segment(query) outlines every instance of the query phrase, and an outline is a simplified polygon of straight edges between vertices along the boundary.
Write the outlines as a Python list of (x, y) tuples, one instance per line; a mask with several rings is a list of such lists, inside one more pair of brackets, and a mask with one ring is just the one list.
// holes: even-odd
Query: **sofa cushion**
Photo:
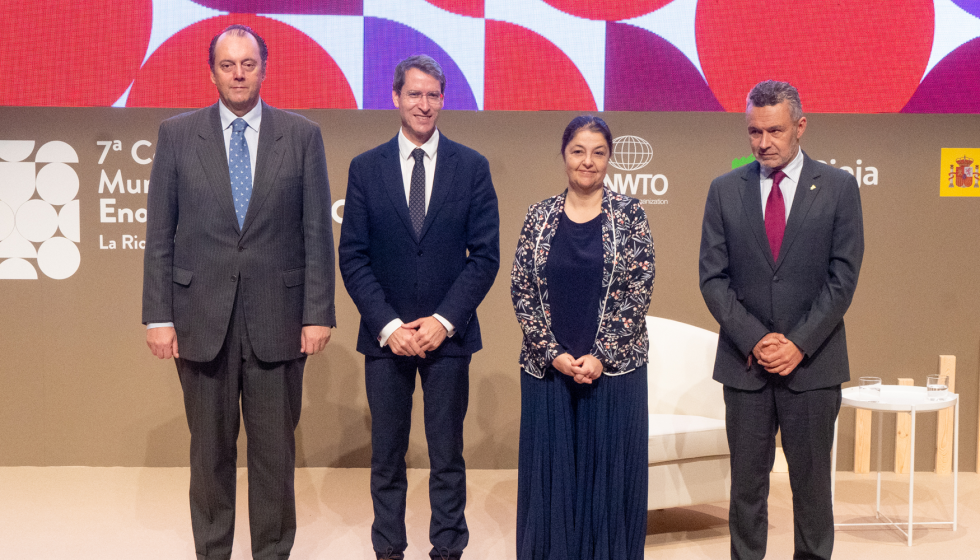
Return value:
[(724, 420), (690, 415), (653, 414), (649, 416), (649, 464), (730, 454), (728, 445)]

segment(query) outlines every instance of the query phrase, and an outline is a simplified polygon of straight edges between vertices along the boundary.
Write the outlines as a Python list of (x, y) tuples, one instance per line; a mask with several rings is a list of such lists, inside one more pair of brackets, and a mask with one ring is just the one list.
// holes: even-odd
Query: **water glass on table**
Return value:
[(945, 400), (948, 396), (949, 375), (932, 375), (927, 377), (927, 399), (930, 401), (940, 401)]
[(881, 394), (881, 379), (878, 377), (859, 377), (859, 396), (860, 400), (868, 402), (879, 402)]

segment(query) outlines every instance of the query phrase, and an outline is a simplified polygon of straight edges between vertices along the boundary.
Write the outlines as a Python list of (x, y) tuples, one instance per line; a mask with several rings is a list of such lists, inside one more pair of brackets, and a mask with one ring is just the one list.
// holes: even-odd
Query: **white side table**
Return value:
[[(959, 400), (957, 394), (948, 394), (944, 400), (933, 401), (927, 400), (926, 387), (888, 385), (882, 385), (879, 402), (869, 402), (861, 399), (858, 387), (845, 388), (842, 392), (842, 406), (870, 410), (878, 412), (878, 463), (875, 517), (886, 521), (871, 523), (835, 523), (835, 527), (860, 526), (892, 526), (907, 536), (909, 547), (912, 543), (913, 525), (951, 525), (953, 531), (957, 530), (958, 463)], [(915, 470), (915, 429), (917, 412), (930, 412), (948, 408), (954, 406), (953, 469), (953, 521), (923, 522), (913, 523), (914, 509), (913, 493)], [(909, 475), (909, 508), (908, 519), (906, 523), (891, 520), (880, 512), (881, 490), (881, 467), (882, 429), (881, 412), (906, 412), (911, 414), (911, 441)], [(832, 501), (834, 496), (836, 478), (837, 426), (835, 430), (832, 455)]]

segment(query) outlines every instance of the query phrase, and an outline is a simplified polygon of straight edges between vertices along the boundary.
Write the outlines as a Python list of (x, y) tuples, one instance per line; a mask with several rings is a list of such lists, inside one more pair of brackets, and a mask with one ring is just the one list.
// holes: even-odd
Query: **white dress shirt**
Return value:
[[(785, 211), (785, 218), (787, 223), (797, 187), (800, 177), (804, 160), (803, 150), (798, 148), (797, 156), (781, 170), (787, 175), (780, 183), (779, 187), (784, 199)], [(774, 171), (770, 168), (760, 164), (760, 185), (762, 197), (763, 216), (765, 216), (766, 205), (773, 183), (772, 176)]]
[[(435, 167), (438, 153), (439, 132), (437, 128), (431, 137), (422, 146), (417, 146), (406, 137), (404, 131), (400, 130), (398, 136), (399, 156), (406, 199), (406, 204), (410, 204), (411, 179), (415, 164), (415, 160), (411, 153), (417, 148), (421, 148), (425, 153), (423, 160), (423, 166), (425, 170), (425, 209), (427, 213), (432, 191)], [(385, 346), (391, 334), (404, 324), (400, 318), (396, 318), (386, 325), (377, 338), (381, 347)], [(448, 337), (452, 337), (455, 333), (454, 325), (438, 314), (432, 315), (446, 328)]]
[(410, 198), (411, 180), (415, 162), (412, 152), (417, 148), (421, 148), (425, 153), (423, 160), (423, 166), (425, 170), (425, 209), (427, 213), (432, 190), (438, 148), (439, 132), (437, 128), (429, 139), (422, 146), (417, 146), (406, 137), (403, 130), (398, 134), (399, 156), (401, 165), (403, 182), (407, 204), (410, 204)]

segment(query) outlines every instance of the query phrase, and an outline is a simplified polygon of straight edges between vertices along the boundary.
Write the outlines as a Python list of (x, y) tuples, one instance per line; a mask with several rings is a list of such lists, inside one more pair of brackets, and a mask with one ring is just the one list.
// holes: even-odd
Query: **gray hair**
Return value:
[(789, 102), (790, 113), (793, 121), (799, 121), (803, 116), (803, 112), (799, 94), (797, 89), (789, 83), (772, 80), (766, 80), (755, 85), (749, 93), (746, 99), (746, 113), (753, 107), (763, 107), (779, 105), (785, 101)]
[(410, 56), (403, 60), (395, 68), (392, 91), (400, 93), (405, 83), (405, 75), (408, 70), (414, 68), (419, 70), (439, 81), (441, 89), (441, 94), (445, 92), (446, 79), (441, 67), (434, 59), (429, 56), (424, 54)]

